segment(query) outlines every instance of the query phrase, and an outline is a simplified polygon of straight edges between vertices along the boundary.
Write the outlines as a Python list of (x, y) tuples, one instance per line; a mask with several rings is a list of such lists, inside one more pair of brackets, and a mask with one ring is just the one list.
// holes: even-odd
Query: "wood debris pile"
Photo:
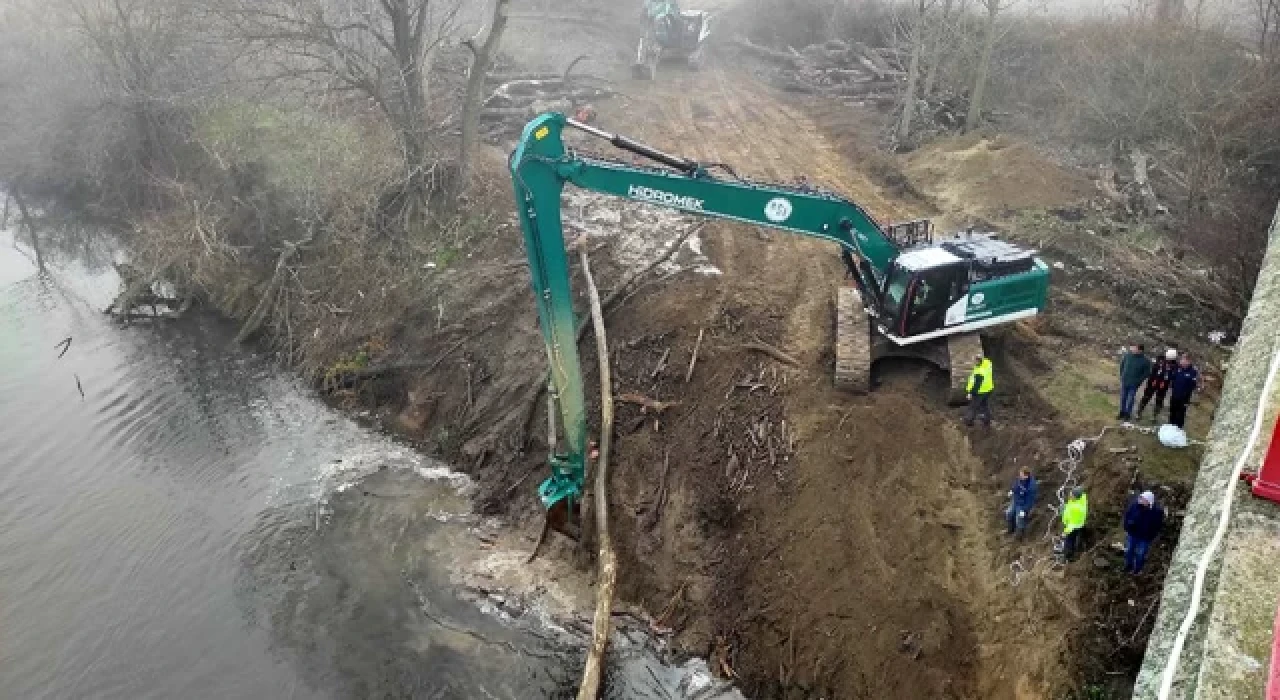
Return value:
[(855, 97), (868, 102), (891, 104), (897, 100), (901, 87), (905, 82), (905, 72), (898, 66), (894, 52), (888, 49), (871, 48), (860, 42), (834, 40), (808, 46), (800, 50), (789, 47), (784, 52), (755, 44), (744, 38), (738, 38), (735, 43), (741, 49), (776, 66), (772, 82), (779, 88), (792, 92), (840, 97)]

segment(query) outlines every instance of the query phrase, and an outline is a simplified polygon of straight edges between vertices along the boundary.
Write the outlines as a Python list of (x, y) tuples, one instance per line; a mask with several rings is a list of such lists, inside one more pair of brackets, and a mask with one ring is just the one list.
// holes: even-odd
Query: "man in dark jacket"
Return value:
[(1144, 345), (1134, 343), (1121, 358), (1120, 367), (1121, 392), (1120, 409), (1117, 419), (1128, 420), (1132, 419), (1132, 414), (1138, 390), (1151, 373), (1151, 361), (1146, 357)]
[(1150, 491), (1145, 491), (1127, 508), (1124, 518), (1124, 528), (1127, 534), (1125, 552), (1125, 569), (1127, 573), (1137, 574), (1142, 570), (1150, 544), (1159, 534), (1163, 526), (1164, 512), (1155, 502), (1155, 495)]
[(1199, 373), (1196, 367), (1192, 364), (1189, 356), (1184, 353), (1180, 358), (1179, 363), (1170, 380), (1170, 409), (1169, 422), (1181, 429), (1185, 429), (1185, 424), (1187, 408), (1195, 391), (1199, 388), (1200, 382)]
[(1178, 357), (1176, 349), (1170, 348), (1162, 359), (1158, 359), (1152, 365), (1138, 409), (1136, 418), (1141, 419), (1148, 404), (1154, 396), (1155, 400), (1155, 406), (1152, 419), (1158, 423), (1160, 413), (1162, 412), (1172, 377), (1178, 365)]
[(1024, 534), (1034, 505), (1037, 497), (1038, 485), (1028, 468), (1023, 467), (1020, 471), (1019, 475), (1009, 492), (1011, 502), (1006, 512), (1006, 517), (1009, 535), (1016, 533), (1020, 539)]

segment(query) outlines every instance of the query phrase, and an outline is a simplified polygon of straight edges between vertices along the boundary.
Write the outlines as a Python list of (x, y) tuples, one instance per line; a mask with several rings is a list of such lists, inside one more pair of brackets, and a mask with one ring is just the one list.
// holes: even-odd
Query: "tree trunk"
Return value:
[(984, 0), (987, 9), (986, 30), (983, 51), (970, 100), (970, 105), (965, 124), (965, 131), (971, 131), (980, 125), (984, 98), (990, 70), (990, 66), (997, 36), (997, 17), (999, 10), (999, 0)]
[(28, 232), (36, 258), (38, 271), (41, 275), (46, 271), (41, 248), (38, 232), (30, 215), (24, 199), (21, 193), (14, 192), (12, 196), (16, 202), (21, 217), (24, 225)]
[(924, 85), (921, 94), (926, 97), (933, 94), (939, 69), (942, 52), (942, 38), (946, 28), (946, 24), (950, 17), (953, 0), (945, 0), (941, 16), (932, 26), (931, 37), (931, 46), (926, 64), (926, 73)]
[[(403, 148), (407, 167), (406, 190), (409, 205), (406, 210), (407, 223), (426, 216), (428, 157), (425, 128), (427, 115), (426, 70), (426, 25), (428, 8), (425, 2), (420, 5), (413, 0), (386, 0), (382, 5), (390, 20), (395, 60), (403, 95), (400, 99), (402, 106), (396, 125)], [(413, 8), (418, 5), (416, 14)]]
[(454, 199), (465, 190), (477, 136), (485, 80), (507, 24), (509, 0), (495, 0), (493, 15), (489, 31), (482, 46), (477, 48), (474, 38), (466, 43), (474, 55), (467, 84), (462, 111), (461, 137), (459, 149), (457, 179), (454, 189)]
[(595, 502), (596, 536), (598, 540), (598, 568), (596, 606), (593, 620), (592, 637), (577, 698), (579, 700), (596, 700), (603, 675), (605, 658), (611, 627), (612, 605), (615, 593), (617, 577), (617, 558), (610, 535), (608, 509), (609, 463), (613, 429), (614, 411), (608, 348), (599, 293), (590, 270), (587, 250), (584, 245), (579, 251), (582, 268), (586, 283), (597, 347), (601, 393), (601, 426), (599, 455), (595, 468), (594, 498)]
[(925, 30), (923, 21), (924, 17), (923, 6), (924, 0), (915, 0), (913, 4), (911, 30), (911, 53), (902, 111), (897, 131), (897, 141), (901, 143), (906, 141), (910, 135), (911, 123), (916, 110), (917, 87), (919, 80), (921, 55), (923, 51)]

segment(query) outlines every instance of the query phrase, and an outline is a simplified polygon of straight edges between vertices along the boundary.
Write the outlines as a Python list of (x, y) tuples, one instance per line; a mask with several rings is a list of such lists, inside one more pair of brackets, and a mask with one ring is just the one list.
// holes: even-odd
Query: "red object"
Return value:
[[(1280, 504), (1280, 417), (1278, 417), (1276, 426), (1273, 432), (1268, 450), (1260, 470), (1255, 474), (1247, 474), (1242, 477), (1251, 484), (1251, 490), (1254, 496), (1260, 497)], [(1268, 700), (1274, 698), (1280, 700), (1280, 687), (1277, 687), (1275, 696), (1268, 693)], [(1275, 674), (1278, 670), (1273, 669), (1273, 679)]]
[[(1273, 629), (1273, 646), (1265, 693), (1265, 700), (1280, 700), (1280, 610), (1278, 610), (1276, 619)], [(1273, 437), (1272, 447), (1274, 452), (1276, 441)]]

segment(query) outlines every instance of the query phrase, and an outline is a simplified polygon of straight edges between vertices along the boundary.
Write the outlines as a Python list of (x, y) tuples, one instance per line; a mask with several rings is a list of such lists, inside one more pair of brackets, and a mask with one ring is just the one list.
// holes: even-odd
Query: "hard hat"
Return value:
[(1169, 348), (1165, 354), (1165, 360), (1173, 360), (1177, 359), (1178, 355), (1177, 350), (1173, 348)]
[(1072, 489), (1072, 494), (1073, 498), (1078, 498), (1084, 495), (1085, 491), (1082, 487), (1078, 486)]
[(1149, 491), (1144, 491), (1139, 499), (1153, 506), (1155, 502), (1155, 496), (1153, 492)]

